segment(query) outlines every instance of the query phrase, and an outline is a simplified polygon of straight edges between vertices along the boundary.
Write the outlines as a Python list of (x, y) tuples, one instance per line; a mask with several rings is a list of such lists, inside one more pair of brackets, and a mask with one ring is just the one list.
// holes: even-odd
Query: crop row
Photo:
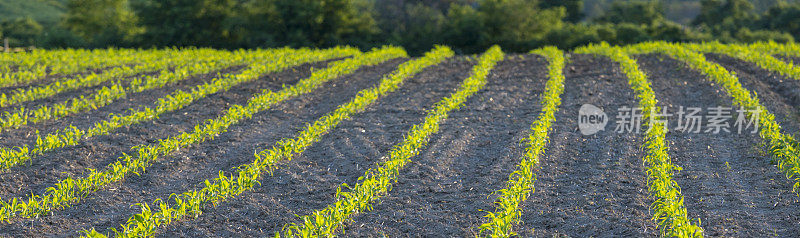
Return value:
[[(257, 78), (261, 75), (304, 63), (350, 56), (354, 57), (329, 64), (328, 68), (314, 70), (310, 77), (276, 91), (265, 90), (251, 98), (246, 105), (232, 105), (223, 115), (196, 125), (194, 129), (150, 144), (135, 146), (131, 155), (125, 154), (102, 171), (91, 171), (83, 178), (61, 180), (43, 194), (0, 201), (0, 221), (9, 221), (14, 218), (39, 216), (70, 206), (96, 191), (131, 175), (143, 173), (149, 166), (179, 149), (211, 140), (229, 128), (283, 101), (313, 91), (324, 83), (351, 73), (364, 65), (374, 65), (393, 58), (408, 56), (401, 48), (385, 47), (365, 54), (349, 47), (318, 51), (283, 49), (229, 52), (196, 49), (170, 58), (176, 51), (141, 53), (147, 63), (133, 67), (121, 66), (98, 75), (90, 75), (14, 92), (11, 97), (0, 95), (0, 108), (6, 100), (12, 104), (48, 97), (60, 92), (99, 85), (104, 82), (153, 70), (162, 70), (159, 74), (128, 79), (127, 86), (120, 80), (89, 95), (30, 110), (23, 108), (8, 112), (0, 119), (0, 130), (52, 119), (104, 106), (129, 94), (162, 87), (188, 78), (192, 75), (208, 73), (239, 64), (250, 65), (239, 74), (227, 74), (188, 92), (177, 90), (169, 96), (158, 99), (156, 107), (130, 111), (126, 116), (114, 115), (86, 130), (71, 127), (39, 138), (34, 145), (0, 149), (0, 169), (9, 169), (45, 152), (75, 144), (94, 136), (106, 134), (118, 128), (152, 120), (162, 114), (180, 109), (204, 97)], [(685, 63), (707, 76), (733, 98), (733, 104), (747, 109), (748, 113), (761, 108), (758, 118), (760, 135), (768, 144), (773, 159), (788, 178), (795, 181), (793, 191), (800, 191), (800, 144), (791, 135), (782, 133), (774, 115), (764, 109), (755, 95), (742, 87), (737, 77), (721, 66), (706, 60), (702, 52), (723, 54), (754, 63), (766, 69), (800, 80), (800, 70), (771, 55), (800, 56), (800, 46), (794, 44), (758, 43), (750, 45), (730, 45), (717, 43), (683, 44), (649, 42), (622, 48), (601, 44), (577, 48), (575, 52), (607, 57), (618, 63), (635, 93), (642, 111), (642, 121), (649, 121), (644, 140), (646, 174), (649, 195), (656, 200), (651, 204), (652, 216), (662, 236), (702, 237), (704, 232), (698, 223), (689, 219), (680, 188), (672, 176), (682, 168), (673, 163), (668, 153), (664, 120), (655, 113), (661, 111), (647, 77), (630, 54), (662, 53)], [(116, 237), (135, 237), (152, 236), (158, 228), (179, 220), (201, 215), (204, 209), (253, 189), (266, 172), (271, 175), (281, 162), (290, 161), (338, 125), (402, 85), (405, 80), (453, 55), (449, 48), (437, 47), (423, 57), (403, 63), (392, 73), (383, 77), (379, 85), (360, 91), (354, 98), (307, 126), (293, 138), (284, 138), (270, 148), (255, 153), (253, 162), (239, 166), (233, 174), (218, 173), (218, 177), (206, 181), (198, 188), (149, 203), (136, 204), (142, 212), (132, 215), (119, 229), (109, 228)], [(494, 46), (481, 56), (479, 61), (457, 91), (434, 105), (421, 124), (415, 125), (376, 167), (365, 172), (354, 187), (343, 183), (335, 192), (336, 201), (325, 208), (300, 217), (300, 223), (287, 224), (275, 236), (299, 236), (308, 237), (333, 236), (357, 213), (372, 210), (372, 203), (390, 191), (404, 166), (426, 146), (430, 136), (438, 133), (440, 123), (448, 118), (448, 113), (461, 107), (468, 98), (485, 86), (487, 73), (505, 56), (498, 46)], [(530, 52), (547, 57), (549, 77), (541, 101), (543, 108), (525, 140), (527, 147), (515, 171), (510, 174), (504, 188), (493, 193), (498, 195), (494, 212), (486, 212), (485, 222), (478, 227), (479, 236), (502, 237), (516, 236), (512, 228), (520, 223), (521, 205), (535, 190), (536, 168), (549, 140), (549, 131), (560, 105), (564, 86), (565, 55), (555, 47), (547, 47)], [(31, 59), (18, 64), (18, 74), (50, 67)], [(84, 233), (91, 238), (106, 236), (93, 229)], [(3, 75), (11, 75), (10, 67), (4, 67)], [(123, 64), (124, 58), (106, 65)], [(21, 94), (14, 103), (7, 99)], [(80, 67), (97, 68), (99, 63)], [(58, 92), (35, 91), (64, 89)], [(48, 56), (43, 55), (38, 59), (43, 62)], [(89, 79), (102, 76), (105, 80)]]
[(788, 178), (794, 180), (793, 191), (797, 192), (800, 187), (800, 144), (792, 135), (781, 133), (781, 127), (775, 120), (775, 115), (770, 112), (761, 104), (756, 96), (742, 86), (737, 77), (718, 64), (709, 61), (701, 54), (677, 44), (662, 42), (652, 42), (631, 46), (629, 50), (635, 53), (650, 53), (657, 52), (667, 55), (685, 63), (691, 68), (700, 72), (707, 76), (711, 82), (721, 85), (725, 92), (733, 98), (733, 105), (744, 108), (749, 119), (758, 119), (759, 136), (767, 142), (772, 159)]
[(163, 69), (195, 61), (211, 55), (215, 50), (186, 50), (175, 53), (173, 58), (166, 52), (161, 52), (150, 54), (145, 54), (140, 60), (145, 63), (131, 67), (123, 66), (111, 69), (98, 74), (92, 73), (78, 76), (65, 80), (56, 81), (46, 85), (18, 89), (8, 93), (4, 93), (0, 94), (0, 107), (6, 107), (30, 101), (47, 98), (60, 93), (87, 87), (91, 87), (99, 85), (110, 80), (120, 79), (141, 73)]
[(421, 124), (414, 125), (406, 134), (403, 140), (390, 151), (386, 159), (367, 171), (358, 179), (358, 183), (353, 186), (343, 184), (338, 187), (335, 194), (336, 201), (325, 208), (299, 218), (302, 222), (285, 225), (281, 233), (276, 233), (276, 236), (295, 236), (310, 237), (333, 236), (336, 231), (355, 214), (373, 209), (371, 203), (390, 191), (394, 182), (396, 182), (402, 168), (425, 147), (431, 135), (438, 133), (440, 123), (448, 118), (448, 112), (460, 108), (467, 99), (486, 85), (486, 77), (495, 64), (505, 57), (499, 46), (493, 46), (480, 57), (478, 64), (473, 67), (470, 77), (464, 80), (457, 91), (437, 102), (428, 113)]
[(797, 67), (790, 63), (787, 63), (769, 54), (760, 52), (747, 46), (731, 44), (723, 44), (716, 42), (712, 43), (692, 44), (683, 45), (686, 47), (693, 50), (701, 52), (723, 54), (746, 61), (754, 63), (763, 68), (800, 81), (800, 67)]
[(642, 110), (642, 121), (650, 122), (646, 131), (643, 146), (646, 150), (646, 154), (643, 159), (646, 165), (647, 182), (650, 195), (656, 200), (651, 206), (653, 213), (653, 218), (656, 222), (662, 236), (693, 237), (702, 237), (703, 229), (698, 225), (693, 224), (688, 217), (680, 187), (674, 180), (674, 172), (680, 170), (680, 167), (674, 164), (668, 154), (668, 148), (666, 142), (666, 131), (664, 123), (665, 119), (657, 115), (662, 110), (657, 104), (656, 98), (645, 73), (640, 70), (637, 63), (622, 48), (609, 46), (605, 44), (584, 47), (576, 50), (577, 53), (588, 53), (608, 57), (619, 64), (621, 69), (628, 78), (628, 82), (637, 95), (638, 103)]
[(55, 73), (63, 73), (69, 69), (84, 66), (98, 65), (117, 60), (116, 58), (128, 57), (128, 56), (152, 52), (156, 50), (114, 49), (113, 47), (108, 49), (96, 49), (92, 50), (80, 49), (48, 50), (38, 50), (8, 55), (0, 55), (0, 63), (4, 63), (0, 68), (0, 73), (10, 73), (12, 68), (18, 71), (31, 69), (41, 66), (45, 66)]
[[(0, 221), (7, 221), (17, 216), (28, 217), (45, 214), (55, 209), (66, 207), (97, 190), (111, 183), (120, 181), (130, 174), (139, 174), (159, 158), (187, 146), (202, 142), (207, 139), (212, 139), (228, 127), (218, 122), (195, 126), (194, 133), (186, 133), (160, 141), (156, 144), (137, 146), (130, 150), (137, 152), (133, 156), (125, 154), (116, 162), (109, 165), (102, 171), (91, 171), (87, 176), (78, 179), (70, 178), (64, 179), (47, 189), (45, 194), (0, 201)], [(177, 91), (172, 95), (159, 100), (155, 109), (148, 108), (132, 111), (130, 115), (123, 117), (115, 117), (108, 121), (98, 123), (95, 128), (88, 131), (73, 130), (74, 132), (54, 137), (60, 142), (54, 145), (76, 144), (78, 140), (87, 136), (105, 133), (121, 126), (152, 119), (161, 113), (176, 110), (208, 95), (226, 90), (235, 85), (253, 80), (264, 74), (281, 70), (303, 63), (343, 57), (361, 53), (357, 50), (350, 48), (335, 48), (321, 51), (301, 50), (282, 50), (265, 59), (258, 59), (245, 70), (237, 74), (227, 74), (211, 82), (199, 86), (190, 92)], [(382, 50), (337, 63), (335, 67), (315, 72), (318, 76), (302, 85), (317, 86), (334, 76), (339, 75), (357, 65), (380, 62), (390, 58), (401, 56), (396, 50)], [(292, 88), (293, 95), (301, 94), (305, 88)], [(237, 113), (237, 106), (228, 110), (229, 113)]]
[[(16, 86), (31, 83), (40, 80), (49, 75), (55, 75), (59, 74), (64, 75), (79, 73), (88, 69), (102, 69), (108, 67), (112, 67), (137, 63), (143, 56), (167, 51), (147, 50), (112, 49), (102, 50), (77, 50), (70, 49), (66, 50), (47, 51), (43, 50), (28, 53), (8, 54), (0, 60), (3, 64), (0, 68), (0, 87)], [(167, 50), (175, 53), (178, 51), (172, 50)], [(11, 71), (13, 66), (17, 71)]]
[(752, 49), (765, 54), (774, 55), (779, 55), (787, 57), (800, 57), (800, 45), (796, 43), (788, 43), (782, 44), (773, 42), (757, 42), (748, 46)]
[[(155, 107), (129, 111), (128, 115), (120, 115), (112, 114), (109, 119), (97, 123), (90, 129), (82, 130), (71, 126), (45, 136), (37, 135), (36, 143), (32, 147), (27, 145), (11, 148), (0, 148), (0, 169), (8, 169), (31, 159), (35, 156), (52, 150), (68, 146), (75, 145), (82, 140), (99, 135), (104, 135), (118, 128), (128, 126), (155, 119), (162, 114), (180, 109), (208, 95), (223, 91), (235, 85), (255, 79), (259, 75), (252, 75), (261, 68), (252, 66), (243, 72), (247, 77), (230, 74), (195, 87), (189, 92), (178, 90), (164, 97), (157, 99)], [(272, 50), (246, 55), (249, 59), (245, 60), (257, 64), (270, 64), (269, 72), (273, 72), (311, 61), (323, 60), (351, 55), (357, 51), (350, 49), (335, 50), (323, 52), (311, 52), (307, 50), (295, 51), (288, 49), (282, 49), (276, 51)], [(286, 62), (289, 60), (296, 60), (296, 62)]]
[[(75, 145), (82, 140), (86, 139), (99, 135), (104, 135), (118, 128), (135, 124), (154, 119), (164, 113), (180, 109), (194, 101), (224, 89), (224, 85), (231, 81), (231, 77), (220, 78), (209, 84), (198, 85), (192, 92), (188, 93), (181, 90), (177, 90), (168, 96), (158, 99), (155, 109), (148, 108), (132, 111), (126, 115), (116, 115), (112, 114), (109, 119), (96, 123), (92, 128), (83, 130), (75, 127), (70, 126), (50, 134), (44, 136), (38, 135), (34, 146), (24, 145), (12, 148), (0, 148), (0, 169), (7, 169), (18, 165), (31, 159), (35, 156), (52, 150), (68, 146)], [(262, 59), (278, 58), (291, 52), (282, 51), (280, 52), (264, 52), (252, 55), (250, 61), (257, 62)]]
[[(121, 231), (114, 232), (117, 237), (131, 237), (150, 236), (159, 227), (188, 216), (195, 217), (201, 214), (203, 208), (209, 204), (216, 205), (226, 199), (233, 197), (253, 188), (265, 172), (270, 173), (276, 169), (279, 162), (292, 160), (293, 156), (302, 152), (343, 121), (362, 111), (385, 95), (394, 91), (402, 85), (405, 80), (412, 77), (426, 68), (453, 56), (453, 51), (446, 47), (437, 47), (420, 58), (403, 63), (393, 72), (383, 77), (381, 81), (377, 86), (362, 90), (351, 100), (310, 124), (294, 138), (284, 138), (271, 148), (255, 153), (255, 160), (248, 164), (240, 165), (234, 175), (225, 176), (223, 172), (219, 171), (219, 176), (210, 182), (206, 180), (199, 190), (195, 189), (179, 194), (171, 195), (168, 202), (159, 199), (153, 202), (153, 207), (159, 207), (159, 211), (153, 211), (148, 204), (138, 204), (142, 209), (141, 213), (133, 215), (123, 226)], [(97, 236), (97, 232), (93, 231), (88, 233)], [(262, 99), (271, 98), (266, 94)], [(272, 97), (280, 97), (276, 93)]]
[(89, 95), (71, 99), (51, 105), (43, 105), (33, 109), (22, 107), (4, 112), (0, 120), (0, 132), (9, 128), (16, 128), (31, 123), (41, 122), (47, 120), (53, 120), (76, 113), (98, 108), (109, 104), (132, 93), (136, 93), (158, 88), (184, 80), (194, 75), (209, 73), (243, 63), (246, 54), (251, 52), (240, 51), (233, 54), (224, 51), (219, 51), (205, 57), (202, 61), (190, 62), (187, 66), (179, 65), (173, 70), (164, 68), (159, 74), (137, 77), (129, 81), (127, 87), (117, 82), (109, 87), (104, 87)]
[(517, 235), (512, 230), (514, 225), (519, 224), (521, 211), (520, 206), (535, 189), (534, 184), (536, 177), (533, 170), (538, 166), (540, 157), (544, 152), (549, 139), (548, 133), (551, 126), (556, 120), (555, 115), (561, 103), (560, 97), (564, 90), (564, 79), (563, 70), (565, 66), (565, 61), (563, 52), (554, 47), (546, 47), (530, 52), (546, 57), (549, 62), (548, 69), (549, 77), (541, 101), (543, 108), (537, 119), (531, 126), (529, 135), (525, 140), (528, 145), (515, 171), (510, 174), (505, 188), (494, 192), (500, 195), (495, 202), (497, 206), (494, 212), (490, 212), (486, 215), (487, 221), (479, 226), (479, 234), (483, 236), (496, 237), (508, 237)]

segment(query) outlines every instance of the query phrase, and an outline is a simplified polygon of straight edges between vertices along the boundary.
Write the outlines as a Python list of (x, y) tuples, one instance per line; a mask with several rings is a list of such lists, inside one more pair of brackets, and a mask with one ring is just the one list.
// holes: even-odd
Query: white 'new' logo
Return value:
[(579, 114), (578, 123), (580, 131), (584, 135), (592, 135), (604, 129), (608, 122), (608, 118), (606, 114), (603, 110), (593, 105), (589, 104), (583, 104), (579, 110)]

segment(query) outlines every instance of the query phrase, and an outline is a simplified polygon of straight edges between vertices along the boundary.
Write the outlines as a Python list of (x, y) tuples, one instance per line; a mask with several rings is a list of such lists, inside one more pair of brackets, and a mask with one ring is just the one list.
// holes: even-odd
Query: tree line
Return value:
[(613, 1), (602, 12), (587, 17), (583, 0), (68, 0), (65, 5), (66, 12), (56, 26), (44, 27), (29, 17), (0, 22), (0, 36), (10, 38), (17, 45), (32, 45), (47, 48), (82, 47), (185, 47), (189, 46), (223, 48), (312, 47), (327, 47), (337, 45), (348, 45), (366, 48), (388, 44), (402, 46), (413, 54), (421, 53), (436, 44), (447, 45), (464, 54), (480, 52), (497, 43), (506, 51), (522, 52), (545, 45), (553, 45), (566, 49), (590, 43), (605, 41), (611, 44), (630, 44), (649, 40), (747, 42), (770, 40), (788, 42), (800, 37), (800, 4), (780, 1), (761, 12), (756, 11), (752, 2), (745, 0), (699, 0), (699, 13), (685, 25), (666, 19), (664, 5), (661, 1)]

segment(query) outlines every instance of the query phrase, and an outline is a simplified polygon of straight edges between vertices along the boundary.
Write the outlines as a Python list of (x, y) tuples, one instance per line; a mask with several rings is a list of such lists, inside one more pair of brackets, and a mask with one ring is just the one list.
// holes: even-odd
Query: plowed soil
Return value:
[[(402, 172), (393, 189), (374, 204), (373, 210), (355, 216), (341, 230), (342, 237), (475, 237), (487, 211), (494, 211), (495, 191), (504, 187), (510, 173), (516, 169), (526, 145), (521, 143), (541, 111), (541, 97), (547, 77), (547, 61), (539, 56), (510, 54), (489, 73), (487, 86), (473, 96), (441, 124), (440, 130)], [(637, 107), (636, 97), (619, 65), (607, 58), (572, 53), (565, 69), (565, 89), (537, 175), (535, 190), (522, 205), (521, 222), (513, 228), (521, 237), (653, 237), (659, 235), (650, 210), (642, 148), (643, 133), (618, 133), (615, 126), (620, 107)], [(403, 86), (339, 125), (291, 161), (282, 162), (272, 176), (265, 176), (254, 189), (214, 207), (205, 207), (201, 216), (176, 222), (158, 230), (157, 237), (270, 237), (288, 224), (335, 201), (335, 190), (341, 183), (356, 184), (359, 177), (383, 159), (413, 125), (420, 123), (436, 102), (455, 91), (477, 61), (473, 57), (459, 56), (428, 68), (405, 82)], [(268, 148), (283, 138), (292, 138), (307, 125), (351, 99), (358, 91), (369, 88), (407, 59), (395, 59), (328, 82), (309, 94), (287, 100), (236, 125), (214, 138), (161, 159), (141, 174), (99, 190), (74, 205), (37, 218), (19, 218), (0, 226), (0, 237), (69, 237), (80, 235), (82, 229), (118, 227), (139, 210), (134, 204), (147, 203), (199, 187), (204, 181), (253, 160), (253, 152)], [(675, 131), (676, 117), (670, 117), (667, 139), (671, 160), (684, 169), (675, 173), (690, 219), (699, 220), (708, 237), (790, 237), (800, 235), (799, 197), (791, 191), (793, 184), (770, 161), (759, 134), (730, 132), (718, 134)], [(218, 116), (234, 104), (245, 104), (250, 97), (264, 89), (275, 90), (309, 76), (312, 68), (323, 68), (330, 62), (320, 62), (291, 68), (204, 98), (180, 110), (163, 115), (157, 119), (117, 130), (109, 135), (94, 137), (75, 145), (43, 154), (25, 164), (0, 173), (0, 198), (5, 199), (43, 193), (59, 179), (86, 176), (88, 169), (102, 169), (138, 145), (147, 145), (194, 128), (198, 124)], [(651, 83), (659, 105), (675, 113), (679, 107), (732, 107), (732, 101), (720, 87), (684, 64), (661, 55), (641, 55), (635, 57)], [(782, 126), (785, 133), (800, 134), (800, 81), (763, 70), (754, 64), (711, 53), (707, 58), (736, 73), (745, 88), (753, 91)], [(10, 147), (35, 143), (35, 131), (47, 134), (71, 125), (84, 129), (106, 118), (109, 113), (125, 113), (128, 109), (154, 105), (155, 100), (179, 89), (186, 90), (212, 79), (216, 74), (241, 72), (243, 65), (204, 75), (196, 75), (173, 86), (130, 95), (105, 107), (56, 120), (0, 132), (0, 146)], [(610, 120), (604, 131), (588, 136), (578, 131), (578, 109), (586, 103), (602, 108)], [(98, 87), (67, 92), (48, 99), (25, 103), (26, 107), (45, 105), (92, 92)]]

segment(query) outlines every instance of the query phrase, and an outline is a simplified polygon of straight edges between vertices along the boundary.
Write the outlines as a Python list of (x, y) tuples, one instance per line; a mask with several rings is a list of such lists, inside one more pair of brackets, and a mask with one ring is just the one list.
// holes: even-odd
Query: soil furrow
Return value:
[(766, 70), (753, 63), (748, 62), (736, 59), (728, 56), (715, 54), (705, 54), (708, 59), (723, 66), (729, 71), (736, 74), (743, 87), (756, 93), (762, 105), (776, 116), (776, 121), (784, 128), (784, 132), (788, 134), (792, 134), (796, 137), (800, 136), (800, 80), (786, 77), (779, 73)]
[(450, 113), (450, 117), (441, 124), (439, 133), (431, 137), (429, 144), (409, 165), (400, 172), (400, 176), (392, 191), (377, 203), (374, 210), (356, 217), (354, 222), (342, 233), (347, 236), (383, 236), (396, 237), (414, 234), (427, 237), (449, 236), (465, 237), (476, 235), (474, 228), (483, 221), (483, 210), (492, 210), (495, 196), (488, 195), (503, 187), (524, 149), (524, 145), (518, 142), (528, 133), (528, 128), (538, 115), (540, 108), (539, 96), (544, 88), (544, 83), (547, 79), (546, 60), (534, 55), (523, 55), (524, 59), (517, 55), (510, 55), (489, 73), (486, 87), (467, 100), (463, 107)]
[[(29, 88), (48, 85), (59, 80), (65, 80), (78, 77), (82, 77), (91, 74), (91, 73), (100, 74), (104, 71), (119, 67), (120, 66), (111, 66), (103, 68), (95, 69), (87, 69), (83, 71), (71, 74), (50, 74), (48, 68), (48, 74), (44, 78), (40, 78), (30, 82), (25, 82), (20, 84), (16, 86), (0, 87), (0, 93), (7, 93), (12, 92), (17, 89), (24, 88)], [(15, 73), (18, 69), (14, 71)]]
[[(178, 222), (164, 229), (160, 236), (167, 237), (183, 236), (191, 237), (242, 236), (272, 236), (284, 224), (298, 221), (294, 214), (303, 215), (322, 208), (335, 201), (333, 196), (337, 187), (344, 182), (352, 184), (370, 167), (374, 165), (391, 146), (400, 141), (405, 132), (414, 124), (422, 120), (431, 105), (447, 94), (451, 93), (467, 74), (473, 63), (460, 59), (451, 60), (429, 67), (412, 79), (407, 79), (404, 85), (367, 108), (364, 112), (354, 115), (352, 119), (344, 121), (300, 155), (290, 162), (282, 163), (272, 176), (261, 180), (262, 184), (253, 191), (228, 201), (215, 208), (211, 208), (198, 219)], [(265, 141), (262, 147), (274, 144), (276, 139)], [(243, 161), (252, 160), (252, 155), (247, 155)]]
[[(43, 136), (63, 129), (71, 125), (81, 129), (86, 129), (92, 127), (97, 122), (108, 119), (108, 115), (112, 113), (117, 114), (127, 114), (129, 110), (139, 108), (151, 106), (155, 103), (154, 99), (160, 98), (168, 95), (177, 89), (186, 90), (190, 90), (196, 86), (210, 80), (219, 73), (232, 73), (237, 72), (244, 66), (235, 66), (212, 73), (194, 76), (165, 87), (143, 91), (138, 93), (132, 93), (123, 98), (118, 99), (108, 105), (53, 120), (48, 120), (37, 123), (30, 123), (19, 128), (9, 128), (0, 133), (0, 146), (8, 147), (19, 146), (23, 144), (32, 144), (36, 142), (36, 130)], [(102, 84), (104, 85), (62, 93), (49, 98), (26, 103), (30, 105), (24, 107), (32, 110), (44, 105), (51, 105), (82, 96), (92, 98), (95, 92), (104, 86), (111, 86), (111, 82), (106, 82)], [(156, 72), (140, 73), (135, 77), (159, 74)], [(127, 81), (122, 85), (127, 87)], [(126, 79), (132, 79), (132, 76)]]
[[(48, 105), (57, 103), (84, 95), (91, 95), (95, 92), (103, 87), (109, 87), (113, 85), (115, 81), (122, 81), (124, 87), (126, 86), (129, 80), (135, 77), (148, 76), (154, 76), (159, 74), (160, 70), (158, 71), (152, 71), (142, 72), (132, 76), (120, 78), (117, 78), (106, 81), (94, 86), (85, 87), (64, 91), (48, 97), (25, 102), (20, 103), (6, 107), (0, 108), (0, 113), (7, 111), (12, 112), (21, 107), (31, 109), (36, 108), (42, 105)], [(1, 134), (5, 134), (5, 130), (4, 132)]]
[[(0, 197), (4, 198), (29, 194), (33, 192), (37, 194), (57, 181), (70, 176), (80, 176), (86, 173), (87, 168), (100, 169), (117, 160), (123, 152), (128, 153), (131, 147), (142, 144), (156, 143), (158, 139), (162, 139), (193, 128), (197, 124), (220, 115), (232, 104), (245, 103), (249, 97), (263, 89), (278, 89), (284, 84), (291, 84), (308, 75), (312, 67), (325, 67), (327, 61), (313, 64), (308, 64), (288, 69), (284, 71), (263, 76), (258, 80), (233, 87), (226, 92), (214, 94), (193, 103), (180, 110), (162, 115), (157, 119), (117, 130), (107, 135), (96, 136), (82, 142), (78, 145), (55, 150), (36, 157), (27, 164), (15, 167), (0, 174)], [(106, 119), (109, 113), (119, 113), (126, 114), (129, 109), (155, 105), (155, 99), (168, 95), (177, 89), (190, 90), (196, 86), (216, 77), (216, 72), (187, 79), (174, 86), (151, 90), (135, 94), (92, 112), (82, 113), (54, 121), (40, 123), (48, 128), (63, 128), (71, 124), (82, 129), (86, 129), (98, 122)], [(225, 73), (238, 73), (237, 69), (230, 69)], [(32, 135), (33, 139), (27, 138), (31, 144), (36, 137)]]
[[(675, 175), (675, 180), (681, 187), (689, 217), (702, 219), (701, 225), (705, 230), (705, 235), (713, 237), (757, 237), (772, 236), (785, 237), (800, 233), (797, 225), (800, 220), (800, 216), (796, 212), (799, 198), (790, 192), (792, 185), (770, 161), (760, 145), (762, 141), (757, 134), (740, 133), (733, 127), (730, 133), (722, 132), (718, 134), (681, 132), (674, 130), (678, 123), (677, 116), (671, 116), (669, 123), (670, 131), (666, 138), (670, 146), (669, 153), (676, 165), (684, 169)], [(702, 115), (707, 115), (708, 107), (731, 107), (732, 99), (717, 85), (713, 85), (699, 72), (691, 70), (684, 64), (666, 56), (654, 55), (645, 55), (637, 58), (642, 68), (647, 74), (661, 106), (676, 112), (680, 106), (702, 108)], [(706, 131), (708, 119), (704, 116), (702, 131)], [(735, 119), (730, 119), (732, 127)]]
[[(334, 109), (336, 105), (343, 103), (358, 91), (377, 83), (382, 75), (394, 69), (404, 59), (396, 59), (380, 65), (362, 68), (352, 75), (328, 82), (313, 92), (280, 104), (273, 109), (255, 115), (252, 119), (232, 128), (215, 139), (181, 151), (154, 164), (141, 176), (131, 177), (124, 182), (98, 192), (76, 206), (33, 222), (46, 230), (16, 230), (24, 227), (12, 226), (8, 228), (20, 232), (31, 232), (57, 236), (63, 234), (69, 235), (82, 229), (114, 227), (125, 222), (128, 217), (138, 211), (138, 207), (130, 206), (136, 203), (148, 203), (157, 198), (166, 198), (172, 193), (179, 193), (195, 187), (206, 179), (215, 178), (220, 170), (227, 172), (234, 171), (236, 166), (249, 162), (252, 158), (253, 151), (266, 146), (268, 141), (276, 141), (297, 131), (306, 123)], [(250, 85), (246, 90), (227, 91), (224, 95), (202, 103), (196, 110), (222, 111), (233, 104), (245, 104), (248, 98), (261, 90)], [(181, 124), (169, 121), (165, 124)]]
[[(645, 173), (642, 160), (644, 153), (641, 149), (643, 138), (642, 134), (624, 132), (620, 133), (615, 132), (615, 117), (621, 107), (636, 107), (638, 103), (625, 75), (621, 71), (618, 65), (607, 58), (588, 55), (573, 55), (565, 70), (565, 90), (562, 96), (562, 104), (556, 116), (548, 145), (536, 173), (538, 178), (535, 184), (536, 190), (523, 205), (522, 222), (516, 230), (522, 237), (548, 237), (559, 236), (582, 237), (596, 236), (607, 237), (652, 237), (658, 234), (654, 223), (650, 220), (649, 205), (652, 201), (648, 196)], [(590, 136), (582, 135), (578, 128), (578, 110), (584, 104), (592, 104), (606, 111), (608, 123), (604, 130)]]

